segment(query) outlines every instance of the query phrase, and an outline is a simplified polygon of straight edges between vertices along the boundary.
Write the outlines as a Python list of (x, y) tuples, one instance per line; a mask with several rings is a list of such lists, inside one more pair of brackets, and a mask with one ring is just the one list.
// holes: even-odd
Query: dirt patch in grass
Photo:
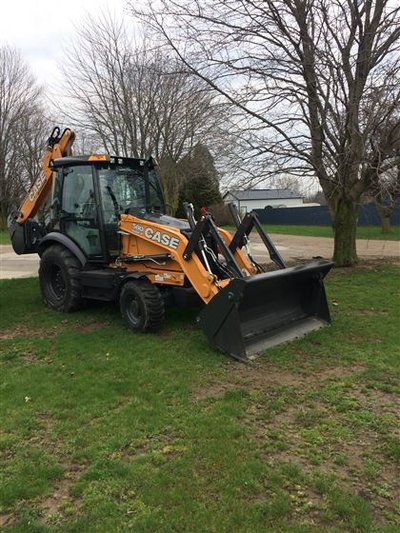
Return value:
[(362, 406), (370, 407), (375, 411), (381, 413), (387, 411), (392, 413), (399, 418), (399, 427), (400, 425), (400, 399), (397, 394), (380, 390), (375, 388), (366, 388), (362, 390), (352, 390), (351, 394), (353, 398), (357, 399)]
[(233, 389), (238, 388), (238, 384), (230, 383), (212, 383), (200, 388), (193, 392), (191, 396), (192, 400), (196, 401), (200, 401), (209, 397), (213, 398), (217, 398), (222, 396), (228, 391)]
[(16, 327), (0, 331), (0, 340), (11, 340), (20, 337), (30, 337), (51, 338), (55, 337), (63, 331), (67, 329), (72, 329), (78, 332), (89, 332), (109, 326), (110, 324), (107, 322), (94, 321), (87, 324), (82, 325), (66, 320), (61, 320), (58, 325), (45, 328), (38, 328), (21, 325)]
[[(264, 460), (274, 474), (284, 478), (281, 487), (287, 493), (291, 503), (291, 519), (321, 524), (326, 522), (327, 501), (334, 496), (326, 496), (328, 490), (337, 490), (350, 498), (358, 497), (367, 502), (377, 523), (384, 524), (390, 522), (400, 525), (400, 517), (397, 506), (400, 499), (400, 466), (385, 451), (386, 441), (398, 438), (400, 425), (399, 397), (395, 392), (368, 386), (361, 377), (366, 368), (363, 364), (341, 366), (314, 370), (302, 367), (299, 373), (263, 362), (256, 362), (251, 365), (232, 365), (223, 377), (223, 383), (211, 383), (196, 391), (192, 398), (198, 400), (220, 396), (231, 389), (256, 390), (256, 394), (249, 394), (249, 402), (242, 420), (257, 441)], [(270, 491), (274, 489), (267, 486), (255, 498), (268, 503), (274, 496)], [(329, 489), (315, 490), (319, 482)]]
[(395, 256), (391, 257), (387, 256), (383, 258), (375, 258), (365, 259), (359, 260), (356, 266), (348, 267), (334, 267), (334, 270), (337, 270), (343, 273), (347, 273), (352, 274), (359, 272), (363, 270), (368, 272), (373, 271), (379, 271), (382, 267), (389, 266), (400, 266), (400, 261), (398, 257)]
[[(318, 506), (322, 501), (323, 495), (315, 493), (310, 485), (316, 476), (332, 480), (332, 485), (338, 485), (343, 490), (350, 494), (359, 496), (368, 502), (375, 512), (377, 520), (383, 510), (390, 510), (400, 498), (400, 469), (396, 464), (391, 465), (385, 464), (380, 460), (381, 454), (379, 443), (380, 437), (376, 432), (366, 430), (360, 433), (351, 441), (338, 443), (337, 447), (331, 449), (329, 456), (324, 457), (320, 464), (316, 465), (311, 464), (309, 459), (302, 454), (297, 447), (300, 442), (292, 441), (293, 449), (266, 454), (266, 460), (272, 466), (277, 467), (282, 464), (298, 467), (308, 481), (302, 484), (302, 496), (306, 495), (307, 500), (311, 500), (313, 507)], [(293, 438), (293, 434), (290, 430), (287, 434), (289, 440)]]
[[(59, 458), (60, 465), (64, 463), (64, 474), (62, 478), (55, 480), (52, 485), (51, 494), (30, 500), (29, 503), (40, 511), (40, 517), (39, 522), (46, 526), (49, 519), (55, 515), (59, 515), (63, 517), (77, 514), (80, 508), (81, 502), (81, 498), (71, 494), (71, 488), (86, 467), (86, 465), (69, 462), (62, 448), (63, 444), (61, 439), (52, 434), (55, 418), (49, 413), (44, 411), (36, 414), (37, 429), (26, 439), (26, 443), (30, 446), (38, 449), (41, 448), (51, 453), (52, 456)], [(18, 520), (18, 512), (14, 512), (16, 513), (0, 515), (0, 526), (9, 526), (15, 524)]]
[(53, 364), (53, 351), (51, 347), (48, 351), (47, 355), (40, 357), (33, 351), (28, 349), (29, 350), (18, 351), (18, 356), (19, 360), (26, 364)]
[(212, 382), (195, 391), (192, 395), (193, 400), (198, 401), (210, 397), (219, 397), (229, 390), (238, 389), (267, 390), (270, 388), (288, 386), (297, 388), (311, 385), (328, 380), (350, 376), (364, 371), (365, 367), (361, 365), (343, 366), (315, 371), (311, 374), (301, 373), (295, 373), (270, 364), (261, 364), (255, 363), (247, 365), (232, 363), (227, 376), (227, 380), (223, 382)]
[[(72, 515), (76, 516), (79, 511), (81, 504), (81, 498), (72, 495), (70, 490), (73, 484), (79, 477), (84, 469), (84, 465), (72, 464), (66, 466), (64, 478), (59, 480), (54, 484), (52, 493), (47, 497), (32, 501), (41, 512), (40, 522), (44, 525), (55, 515), (59, 515), (63, 516)], [(17, 520), (17, 513), (8, 513), (6, 514), (0, 514), (0, 527), (10, 526), (14, 525)]]
[(4, 526), (11, 525), (14, 520), (15, 520), (15, 515), (12, 513), (8, 513), (10, 514), (0, 514), (0, 527), (3, 528)]
[[(171, 340), (175, 338), (176, 338), (176, 332), (172, 330), (162, 329), (156, 334), (160, 337), (167, 340)], [(195, 329), (191, 327), (191, 325), (189, 326), (191, 330)]]
[(359, 316), (387, 316), (389, 315), (389, 311), (380, 309), (369, 308), (371, 309), (354, 310), (352, 314)]
[[(355, 403), (351, 416), (360, 416), (359, 421), (353, 423), (346, 418), (347, 412), (341, 412), (321, 400), (315, 399), (303, 405), (289, 405), (267, 419), (263, 416), (263, 406), (251, 410), (246, 420), (263, 448), (265, 462), (275, 469), (283, 465), (300, 471), (305, 481), (296, 493), (290, 483), (287, 489), (292, 494), (300, 513), (309, 506), (309, 517), (316, 513), (318, 507), (324, 508), (323, 495), (314, 493), (312, 485), (316, 477), (332, 480), (332, 486), (336, 485), (350, 494), (359, 496), (369, 503), (375, 515), (375, 520), (381, 520), (385, 513), (391, 514), (400, 498), (400, 465), (385, 459), (383, 435), (388, 434), (395, 435), (400, 424), (400, 414), (397, 408), (398, 398), (395, 394), (383, 392), (375, 389), (364, 391), (352, 388), (346, 396)], [(363, 424), (363, 412), (375, 415), (378, 420), (381, 416), (390, 415), (390, 421), (387, 427), (374, 427), (373, 423), (367, 421)]]
[(352, 366), (333, 367), (333, 368), (316, 371), (311, 377), (308, 382), (312, 384), (317, 383), (328, 380), (340, 378), (345, 378), (357, 374), (361, 373), (365, 370), (365, 366), (361, 365), (350, 365)]
[(54, 327), (47, 329), (37, 328), (33, 328), (25, 326), (17, 326), (17, 327), (0, 331), (0, 340), (11, 340), (18, 337), (39, 337), (43, 338), (46, 337), (53, 337), (57, 335), (58, 331), (56, 327)]
[(186, 449), (186, 447), (176, 435), (168, 435), (149, 435), (148, 437), (132, 441), (125, 446), (120, 450), (113, 452), (110, 457), (112, 459), (118, 459), (128, 463), (132, 461), (136, 457), (141, 456), (146, 454), (158, 456), (162, 456), (164, 459), (168, 460), (184, 453)]
[[(86, 467), (84, 464), (68, 463), (64, 465), (64, 477), (53, 482), (51, 494), (44, 497), (39, 497), (22, 503), (28, 503), (38, 509), (40, 517), (38, 522), (44, 525), (48, 525), (49, 520), (56, 515), (63, 517), (75, 515), (79, 512), (81, 504), (81, 498), (71, 493), (71, 488), (78, 479)], [(53, 420), (51, 416), (43, 413), (38, 416), (43, 426), (28, 440), (29, 444), (35, 447), (42, 446), (51, 451), (53, 455), (64, 455), (60, 448), (61, 444), (59, 441), (50, 439), (48, 434), (53, 424)], [(18, 505), (15, 512), (0, 514), (0, 528), (14, 526), (18, 521)]]
[(84, 333), (89, 332), (106, 327), (110, 325), (109, 323), (99, 322), (100, 321), (96, 321), (78, 327), (77, 326), (76, 331)]
[(76, 515), (79, 511), (81, 503), (81, 499), (71, 495), (70, 489), (73, 484), (79, 477), (84, 469), (84, 465), (74, 464), (66, 466), (66, 472), (64, 478), (55, 483), (52, 494), (45, 498), (40, 500), (38, 504), (43, 513), (42, 521), (46, 521), (53, 516), (57, 514), (72, 514)]
[(50, 452), (56, 456), (61, 446), (61, 441), (52, 435), (52, 431), (55, 421), (54, 417), (50, 414), (46, 412), (41, 412), (36, 415), (36, 419), (37, 425), (28, 438), (27, 436), (25, 440), (30, 446), (37, 447), (44, 446), (47, 451), (52, 451)]

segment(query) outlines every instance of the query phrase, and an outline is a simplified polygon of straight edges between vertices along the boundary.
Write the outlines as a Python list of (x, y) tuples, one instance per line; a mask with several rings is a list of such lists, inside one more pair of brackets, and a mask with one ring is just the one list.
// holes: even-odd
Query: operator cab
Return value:
[(165, 214), (165, 205), (153, 159), (150, 160), (91, 155), (93, 156), (64, 157), (52, 160), (49, 166), (56, 172), (51, 207), (49, 230), (58, 231), (70, 237), (80, 248), (90, 261), (107, 261), (118, 256), (120, 249), (118, 222), (120, 214), (124, 213), (143, 218), (153, 215), (160, 217)]

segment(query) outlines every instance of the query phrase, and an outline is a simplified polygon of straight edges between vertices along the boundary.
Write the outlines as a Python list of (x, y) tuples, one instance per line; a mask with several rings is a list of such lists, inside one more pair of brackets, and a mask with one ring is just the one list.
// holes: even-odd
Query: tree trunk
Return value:
[(390, 233), (391, 229), (390, 215), (386, 215), (382, 217), (381, 221), (381, 225), (382, 233), (385, 234), (386, 234)]
[(0, 208), (0, 231), (4, 231), (7, 230), (7, 210), (5, 205), (1, 205)]
[(383, 206), (379, 200), (375, 198), (375, 203), (379, 217), (380, 217), (381, 227), (382, 233), (385, 234), (389, 233), (391, 229), (391, 225), (390, 221), (391, 215), (392, 210), (390, 206)]
[(350, 198), (339, 198), (331, 208), (331, 213), (333, 222), (334, 238), (334, 251), (333, 260), (337, 266), (352, 266), (358, 262), (356, 250), (356, 237), (358, 210), (358, 203)]

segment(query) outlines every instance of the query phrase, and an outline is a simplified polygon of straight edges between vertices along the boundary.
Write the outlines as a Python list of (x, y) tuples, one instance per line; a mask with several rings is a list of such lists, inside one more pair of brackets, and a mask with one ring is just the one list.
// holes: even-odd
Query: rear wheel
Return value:
[(155, 332), (161, 328), (164, 318), (165, 311), (163, 299), (158, 288), (146, 280), (133, 280), (128, 282), (122, 287), (120, 298), (120, 305), (121, 313), (128, 327), (133, 330), (142, 332), (149, 331)]
[(79, 261), (68, 249), (61, 245), (52, 245), (45, 250), (41, 258), (39, 272), (39, 278), (42, 295), (45, 303), (50, 307), (57, 310), (67, 312), (78, 309), (82, 305), (81, 290), (81, 284), (79, 278), (79, 273), (81, 266)]

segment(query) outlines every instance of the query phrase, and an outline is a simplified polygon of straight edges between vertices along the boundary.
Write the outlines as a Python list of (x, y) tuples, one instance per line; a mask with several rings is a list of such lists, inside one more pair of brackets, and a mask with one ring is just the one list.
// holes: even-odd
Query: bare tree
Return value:
[(22, 196), (27, 190), (40, 171), (41, 145), (45, 140), (41, 126), (44, 121), (44, 115), (41, 103), (41, 90), (18, 51), (13, 48), (5, 46), (0, 48), (0, 228), (5, 229), (7, 217), (13, 207), (19, 205)]
[(150, 49), (144, 41), (137, 47), (122, 25), (104, 13), (100, 18), (87, 23), (79, 31), (75, 44), (68, 53), (63, 69), (66, 81), (64, 93), (69, 102), (69, 115), (81, 130), (97, 139), (99, 147), (117, 155), (140, 157), (154, 156), (158, 160), (165, 196), (171, 212), (175, 212), (182, 179), (176, 165), (193, 147), (197, 142), (208, 138), (221, 120), (220, 106), (216, 105), (207, 84), (182, 67), (180, 63), (156, 49)]
[(306, 189), (304, 181), (294, 176), (288, 175), (281, 175), (271, 178), (270, 183), (272, 187), (279, 189), (284, 189), (289, 190), (299, 195), (304, 197), (306, 194)]
[(398, 159), (397, 166), (391, 168), (386, 172), (380, 174), (378, 179), (371, 191), (381, 222), (382, 233), (389, 233), (391, 229), (391, 215), (396, 205), (400, 200), (400, 156)]
[[(390, 118), (379, 123), (376, 127), (370, 141), (371, 146), (370, 150), (366, 150), (366, 158), (371, 161), (371, 171), (375, 171), (375, 175), (371, 182), (367, 195), (372, 197), (374, 201), (381, 221), (382, 233), (389, 233), (391, 215), (396, 203), (400, 198), (400, 134), (399, 130), (400, 118), (400, 100), (395, 100), (380, 107), (382, 116), (389, 112)], [(380, 157), (383, 152), (386, 156)]]
[(311, 193), (305, 198), (304, 203), (316, 203), (321, 205), (324, 206), (326, 205), (326, 200), (323, 191), (320, 189), (315, 192)]
[[(271, 170), (317, 177), (324, 192), (332, 217), (335, 236), (334, 259), (338, 265), (352, 265), (357, 261), (355, 236), (360, 197), (377, 177), (376, 166), (389, 159), (395, 145), (399, 142), (400, 126), (392, 121), (393, 111), (400, 98), (399, 70), (400, 6), (392, 0), (179, 0), (161, 0), (147, 5), (128, 2), (134, 14), (152, 28), (185, 65), (218, 92), (247, 117), (246, 134), (248, 146), (256, 157), (261, 157)], [(370, 145), (376, 128), (383, 123), (393, 124), (385, 143)]]

